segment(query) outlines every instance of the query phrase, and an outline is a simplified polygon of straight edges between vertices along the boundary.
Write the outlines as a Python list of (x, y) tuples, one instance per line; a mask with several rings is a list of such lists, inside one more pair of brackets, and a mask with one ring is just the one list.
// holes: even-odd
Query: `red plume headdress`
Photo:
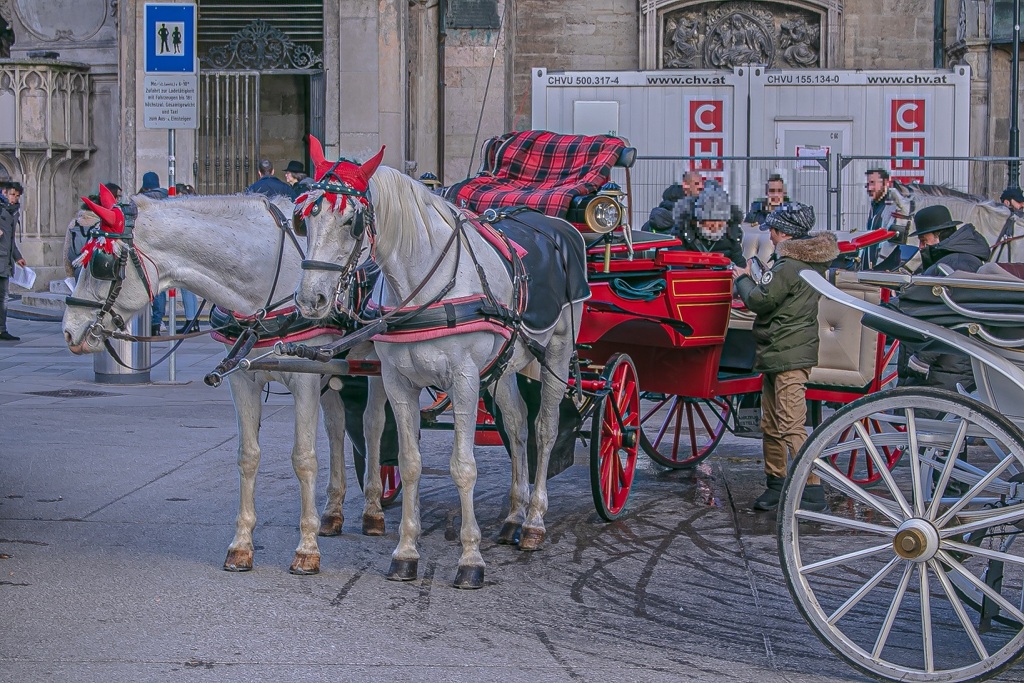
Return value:
[(108, 238), (107, 234), (112, 236), (124, 234), (125, 224), (124, 214), (116, 204), (116, 198), (105, 185), (100, 185), (99, 192), (100, 204), (96, 203), (87, 197), (81, 197), (84, 204), (100, 218), (100, 224), (103, 234), (90, 238), (83, 247), (82, 251), (72, 264), (83, 268), (88, 264), (94, 251), (98, 250), (115, 255), (120, 254), (120, 240)]
[(313, 190), (323, 192), (319, 197), (315, 197), (315, 201), (306, 201), (312, 198), (310, 192), (303, 193), (296, 200), (297, 210), (303, 218), (308, 217), (321, 198), (326, 198), (330, 207), (337, 212), (344, 209), (347, 196), (356, 196), (364, 206), (368, 204), (367, 193), (369, 180), (380, 164), (383, 158), (385, 148), (383, 145), (376, 155), (362, 165), (344, 158), (334, 162), (325, 159), (321, 143), (315, 136), (309, 135), (310, 155), (313, 163), (312, 176), (314, 180)]

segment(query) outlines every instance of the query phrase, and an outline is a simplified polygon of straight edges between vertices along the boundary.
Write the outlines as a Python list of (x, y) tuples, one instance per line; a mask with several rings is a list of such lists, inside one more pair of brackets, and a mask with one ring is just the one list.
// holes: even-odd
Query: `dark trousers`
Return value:
[(0, 277), (0, 334), (7, 331), (6, 321), (7, 315), (7, 296), (9, 289), (9, 277)]

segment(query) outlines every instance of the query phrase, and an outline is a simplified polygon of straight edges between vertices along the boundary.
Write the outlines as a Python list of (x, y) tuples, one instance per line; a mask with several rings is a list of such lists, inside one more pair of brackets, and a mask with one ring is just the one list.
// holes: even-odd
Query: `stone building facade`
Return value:
[[(993, 0), (944, 0), (913, 0), (517, 0), (199, 0), (200, 130), (178, 130), (175, 137), (176, 179), (206, 191), (237, 191), (253, 180), (259, 157), (271, 158), (280, 172), (290, 159), (306, 160), (304, 138), (311, 131), (323, 139), (328, 155), (365, 158), (386, 144), (385, 163), (416, 175), (430, 170), (452, 183), (477, 170), (481, 143), (491, 135), (530, 125), (530, 69), (601, 70), (724, 68), (750, 61), (785, 68), (921, 70), (967, 62), (972, 68), (972, 155), (1005, 155), (1009, 128), (1009, 49), (991, 43)], [(0, 176), (10, 175), (26, 184), (23, 249), (34, 266), (58, 268), (64, 230), (82, 195), (108, 180), (134, 191), (146, 171), (156, 170), (165, 184), (168, 176), (169, 132), (145, 127), (142, 108), (144, 1), (135, 0), (0, 0), (0, 34), (13, 36), (9, 59), (0, 59)], [(223, 60), (234, 49), (236, 62)]]

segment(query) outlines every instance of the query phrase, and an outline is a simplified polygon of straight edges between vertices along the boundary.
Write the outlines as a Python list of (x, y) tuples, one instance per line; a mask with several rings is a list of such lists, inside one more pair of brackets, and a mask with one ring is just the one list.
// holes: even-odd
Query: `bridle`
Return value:
[[(80, 298), (70, 295), (65, 298), (66, 305), (99, 310), (94, 321), (86, 330), (82, 341), (88, 338), (97, 345), (105, 341), (109, 334), (104, 327), (104, 319), (109, 315), (117, 331), (127, 332), (126, 322), (121, 315), (112, 310), (123, 287), (126, 277), (127, 264), (130, 259), (145, 286), (147, 295), (152, 302), (154, 295), (150, 280), (142, 263), (139, 251), (134, 242), (134, 230), (137, 208), (134, 202), (115, 204), (114, 209), (120, 211), (124, 218), (124, 232), (109, 232), (102, 229), (102, 222), (98, 223), (87, 231), (87, 235), (96, 242), (84, 266), (88, 266), (94, 279), (108, 281), (110, 285), (104, 300), (100, 302)], [(113, 243), (112, 252), (104, 251), (97, 242), (102, 239)]]
[(375, 246), (376, 234), (375, 216), (369, 190), (361, 191), (353, 187), (340, 178), (336, 170), (343, 162), (354, 163), (342, 157), (319, 180), (309, 185), (310, 192), (320, 192), (319, 196), (313, 196), (308, 192), (296, 199), (298, 213), (298, 204), (305, 204), (301, 211), (303, 218), (319, 215), (323, 208), (323, 202), (326, 197), (332, 204), (336, 204), (338, 200), (329, 198), (329, 195), (349, 197), (363, 206), (355, 206), (355, 216), (351, 219), (350, 234), (357, 241), (346, 262), (341, 264), (304, 258), (301, 263), (301, 270), (336, 272), (340, 273), (334, 301), (340, 300), (342, 292), (351, 287), (363, 248), (364, 241), (368, 239), (372, 258)]

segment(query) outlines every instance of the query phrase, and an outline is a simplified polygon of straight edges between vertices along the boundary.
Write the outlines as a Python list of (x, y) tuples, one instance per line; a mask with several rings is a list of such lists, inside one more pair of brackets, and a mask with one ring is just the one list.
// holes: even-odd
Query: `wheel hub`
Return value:
[(925, 519), (915, 518), (903, 523), (897, 531), (893, 540), (893, 546), (895, 553), (904, 559), (920, 563), (931, 559), (939, 549), (939, 534), (935, 527)]

